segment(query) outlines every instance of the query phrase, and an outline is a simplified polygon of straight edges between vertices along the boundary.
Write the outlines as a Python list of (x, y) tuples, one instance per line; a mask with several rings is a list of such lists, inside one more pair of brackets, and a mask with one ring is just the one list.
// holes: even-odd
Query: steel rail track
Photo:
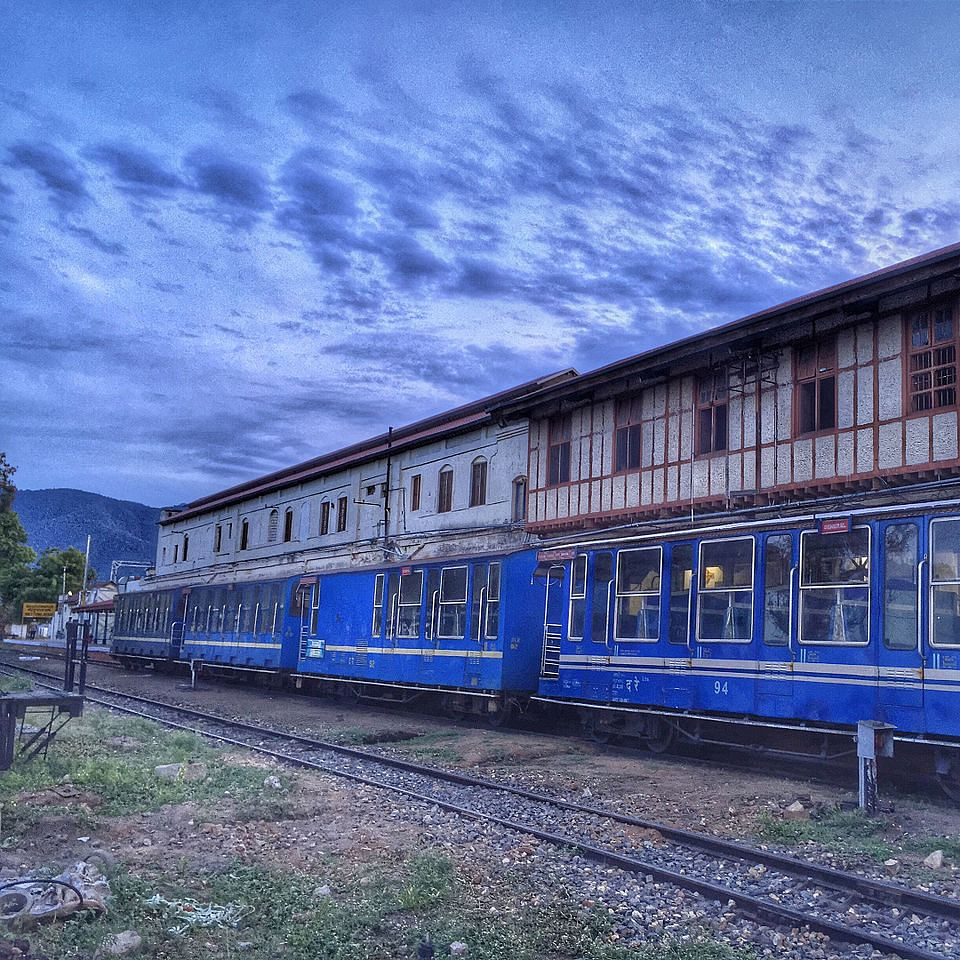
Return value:
[[(812, 880), (846, 894), (853, 892), (884, 905), (908, 908), (949, 921), (960, 921), (960, 902), (902, 886), (849, 873), (736, 842), (622, 814), (599, 807), (579, 804), (511, 785), (436, 768), (209, 713), (145, 697), (90, 685), (96, 692), (201, 721), (336, 754), (459, 785), (509, 793), (534, 802), (659, 832), (665, 839), (682, 846), (746, 862), (770, 866), (804, 880)], [(665, 867), (525, 823), (500, 817), (351, 771), (346, 771), (308, 758), (197, 727), (100, 698), (87, 697), (93, 703), (265, 755), (285, 764), (316, 770), (433, 805), (471, 820), (489, 822), (577, 852), (593, 862), (646, 875), (721, 902), (733, 902), (743, 914), (773, 925), (805, 926), (841, 941), (865, 945), (912, 960), (932, 960), (943, 955), (877, 933), (841, 923), (726, 886), (676, 872)], [(53, 680), (57, 677), (28, 668), (4, 664), (1, 668)]]

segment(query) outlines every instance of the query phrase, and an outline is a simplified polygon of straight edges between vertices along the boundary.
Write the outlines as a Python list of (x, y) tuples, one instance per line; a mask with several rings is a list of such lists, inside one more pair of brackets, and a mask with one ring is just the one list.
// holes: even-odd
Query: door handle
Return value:
[(918, 564), (917, 571), (917, 653), (922, 663), (926, 661), (923, 653), (922, 628), (923, 620), (922, 611), (924, 591), (923, 586), (923, 570), (927, 562), (927, 557), (923, 556)]

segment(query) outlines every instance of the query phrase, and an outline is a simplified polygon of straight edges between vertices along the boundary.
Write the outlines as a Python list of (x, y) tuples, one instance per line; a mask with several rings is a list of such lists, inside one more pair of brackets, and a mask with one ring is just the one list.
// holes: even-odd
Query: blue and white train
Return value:
[(859, 720), (878, 720), (895, 726), (895, 739), (931, 748), (941, 775), (958, 780), (960, 731), (960, 502), (943, 501), (765, 518), (715, 517), (697, 527), (678, 519), (510, 553), (262, 581), (128, 594), (120, 598), (112, 651), (121, 661), (200, 662), (208, 668), (260, 670), (286, 675), (298, 686), (323, 684), (364, 697), (407, 700), (433, 692), (451, 711), (478, 712), (498, 719), (531, 701), (546, 709), (575, 709), (597, 735), (624, 734), (663, 750), (676, 736), (704, 739), (701, 728), (786, 728), (824, 735), (849, 734)]

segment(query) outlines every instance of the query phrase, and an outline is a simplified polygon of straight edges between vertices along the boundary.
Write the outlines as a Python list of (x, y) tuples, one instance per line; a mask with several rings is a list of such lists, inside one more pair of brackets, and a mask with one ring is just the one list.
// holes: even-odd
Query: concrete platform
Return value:
[[(0, 653), (6, 652), (44, 657), (48, 656), (62, 659), (65, 654), (66, 642), (49, 639), (23, 640), (16, 638), (5, 638), (0, 644)], [(107, 645), (97, 645), (88, 647), (88, 661), (113, 661)]]

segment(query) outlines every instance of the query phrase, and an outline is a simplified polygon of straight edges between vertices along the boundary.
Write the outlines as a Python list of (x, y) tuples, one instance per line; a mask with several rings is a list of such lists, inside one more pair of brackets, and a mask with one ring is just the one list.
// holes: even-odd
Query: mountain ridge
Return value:
[(18, 489), (12, 505), (27, 533), (29, 545), (39, 554), (49, 547), (64, 549), (72, 546), (83, 551), (86, 545), (86, 535), (91, 534), (91, 564), (100, 580), (108, 579), (113, 560), (126, 560), (154, 563), (161, 508), (72, 488), (47, 488), (35, 490)]

